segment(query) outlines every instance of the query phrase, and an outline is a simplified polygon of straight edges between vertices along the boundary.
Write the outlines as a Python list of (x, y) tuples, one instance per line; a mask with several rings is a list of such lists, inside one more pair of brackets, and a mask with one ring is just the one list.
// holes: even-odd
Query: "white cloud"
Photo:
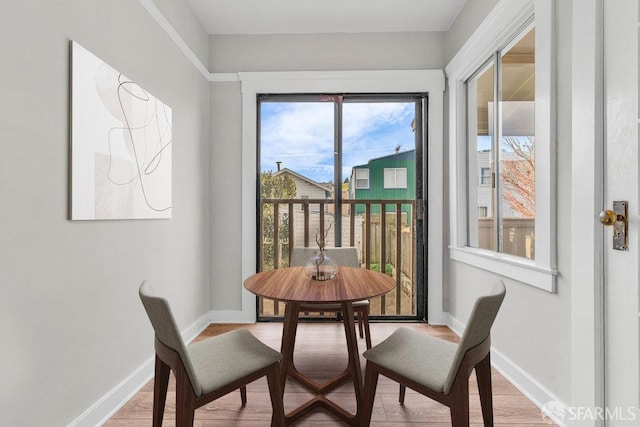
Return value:
[[(283, 161), (282, 165), (319, 181), (333, 180), (334, 132), (333, 125), (334, 107), (332, 103), (273, 103), (263, 104), (263, 112), (261, 126), (261, 164), (263, 170), (275, 170), (277, 161)], [(364, 163), (369, 159), (393, 153), (396, 145), (402, 145), (404, 150), (413, 148), (413, 139), (410, 124), (414, 116), (414, 103), (344, 103), (343, 108), (343, 176), (348, 176), (351, 166)]]
[(343, 136), (346, 139), (356, 138), (360, 137), (364, 134), (383, 127), (408, 121), (410, 123), (414, 116), (414, 103), (345, 103), (343, 106), (344, 115), (343, 122), (344, 123)]

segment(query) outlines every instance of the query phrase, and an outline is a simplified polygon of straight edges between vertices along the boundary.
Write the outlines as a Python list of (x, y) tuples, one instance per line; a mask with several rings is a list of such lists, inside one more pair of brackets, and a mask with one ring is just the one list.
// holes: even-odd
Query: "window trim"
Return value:
[[(469, 225), (478, 223), (479, 211), (468, 205), (467, 220), (467, 227), (468, 233), (466, 245), (470, 247), (505, 253), (504, 242), (504, 228), (506, 215), (503, 198), (507, 187), (502, 177), (504, 155), (502, 151), (503, 123), (503, 110), (509, 102), (502, 99), (503, 71), (503, 59), (505, 55), (535, 28), (533, 15), (513, 34), (507, 43), (496, 50), (465, 82), (467, 148), (466, 160), (468, 167), (466, 187), (467, 191), (467, 204), (473, 200), (478, 201), (480, 187), (490, 188), (492, 204), (491, 209), (494, 228), (492, 235), (493, 248), (481, 247), (479, 243), (479, 231)], [(472, 116), (477, 118), (476, 111), (478, 107), (476, 89), (470, 91), (470, 87), (477, 88), (477, 78), (485, 74), (491, 68), (493, 100), (489, 102), (488, 118), (494, 120), (488, 120), (488, 131), (491, 137), (490, 160), (494, 165), (494, 172), (490, 172), (490, 186), (482, 183), (483, 176), (480, 172), (477, 182), (475, 172), (479, 166), (477, 146), (478, 126), (469, 126), (473, 121)]]
[[(556, 292), (556, 197), (555, 136), (555, 78), (554, 3), (547, 0), (500, 1), (446, 68), (450, 98), (449, 108), (450, 160), (450, 254), (452, 260), (474, 266), (550, 292)], [(536, 137), (536, 220), (536, 260), (528, 260), (512, 255), (468, 247), (466, 239), (468, 230), (467, 219), (467, 125), (464, 83), (496, 51), (508, 45), (529, 21), (534, 16), (536, 51), (535, 71), (536, 75), (535, 133)]]
[[(241, 238), (242, 254), (241, 275), (243, 279), (255, 273), (256, 261), (255, 229), (257, 216), (256, 212), (257, 116), (256, 100), (258, 94), (330, 93), (429, 93), (429, 108), (424, 111), (429, 124), (425, 138), (428, 143), (424, 148), (425, 154), (424, 171), (426, 198), (426, 204), (430, 206), (442, 206), (444, 202), (444, 167), (443, 163), (444, 131), (444, 99), (445, 77), (442, 69), (429, 70), (392, 70), (241, 72), (237, 73), (242, 95), (242, 184), (242, 212), (241, 216), (242, 232)], [(443, 283), (444, 271), (443, 248), (445, 244), (442, 231), (445, 223), (443, 215), (429, 215), (425, 221), (427, 239), (425, 249), (429, 255), (425, 260), (427, 266), (428, 294), (427, 321), (436, 324), (444, 324), (446, 320)], [(245, 289), (241, 289), (241, 311), (234, 319), (252, 323), (256, 319), (255, 296)]]

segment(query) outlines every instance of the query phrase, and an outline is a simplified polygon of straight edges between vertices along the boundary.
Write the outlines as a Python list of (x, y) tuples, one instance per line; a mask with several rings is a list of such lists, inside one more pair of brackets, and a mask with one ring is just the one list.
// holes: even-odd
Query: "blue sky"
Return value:
[[(261, 113), (261, 171), (277, 170), (276, 161), (281, 161), (283, 166), (319, 182), (333, 181), (334, 133), (333, 121), (334, 105), (330, 102), (263, 102)], [(415, 148), (415, 138), (411, 126), (415, 111), (415, 103), (343, 103), (343, 159), (342, 180), (350, 176), (352, 166), (364, 164), (370, 159), (395, 153), (395, 146), (401, 146), (400, 152)]]

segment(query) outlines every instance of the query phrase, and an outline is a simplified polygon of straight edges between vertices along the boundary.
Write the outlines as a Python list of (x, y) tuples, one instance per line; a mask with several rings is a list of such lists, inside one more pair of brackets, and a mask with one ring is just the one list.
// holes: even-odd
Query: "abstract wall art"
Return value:
[(138, 85), (108, 65), (76, 42), (71, 43), (71, 220), (171, 218), (172, 190), (172, 113), (171, 109)]

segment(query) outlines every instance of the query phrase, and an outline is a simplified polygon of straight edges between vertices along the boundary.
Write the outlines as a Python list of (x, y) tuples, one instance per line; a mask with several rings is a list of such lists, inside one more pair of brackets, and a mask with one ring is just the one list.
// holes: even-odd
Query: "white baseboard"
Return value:
[[(146, 384), (153, 378), (155, 357), (152, 356), (141, 365), (122, 381), (113, 388), (77, 418), (68, 425), (68, 427), (93, 427), (103, 425), (107, 421), (123, 406)], [(190, 342), (200, 334), (211, 322), (211, 312), (207, 312), (182, 332), (182, 337), (185, 342)]]
[(211, 311), (204, 314), (191, 325), (182, 331), (182, 337), (185, 343), (189, 343), (195, 339), (201, 333), (211, 324)]
[(99, 426), (103, 424), (140, 390), (153, 376), (154, 372), (154, 357), (151, 357), (126, 378), (90, 407), (81, 415), (69, 424), (69, 427), (95, 426)]
[[(568, 425), (553, 412), (548, 410), (556, 408), (560, 405), (567, 409), (567, 404), (561, 400), (520, 367), (508, 358), (492, 345), (491, 352), (491, 358), (492, 366), (500, 373), (541, 410), (541, 422), (543, 414), (559, 426), (563, 427)], [(457, 319), (448, 313), (443, 314), (447, 320), (446, 325), (460, 337), (464, 331), (465, 325)]]

